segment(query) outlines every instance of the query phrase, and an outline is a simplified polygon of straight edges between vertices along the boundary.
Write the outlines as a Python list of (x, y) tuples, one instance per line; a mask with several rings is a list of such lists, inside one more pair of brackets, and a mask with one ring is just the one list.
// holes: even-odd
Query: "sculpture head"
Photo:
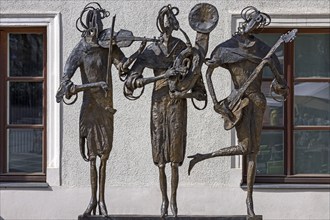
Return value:
[(178, 20), (176, 19), (176, 15), (178, 15), (179, 11), (180, 10), (176, 7), (172, 7), (171, 5), (167, 5), (167, 6), (162, 7), (159, 12), (157, 18), (157, 22), (156, 22), (158, 30), (163, 34), (171, 35), (171, 33), (175, 30), (179, 30), (180, 27), (179, 24)]
[[(109, 11), (107, 11), (100, 6), (101, 5), (95, 2), (90, 2), (92, 3), (87, 4), (84, 8), (76, 22), (76, 27), (81, 33), (82, 31), (82, 37), (86, 37), (85, 38), (87, 42), (91, 41), (92, 42), (97, 43), (97, 39), (99, 34), (103, 29), (103, 25), (102, 20), (110, 15)], [(83, 21), (84, 17), (86, 17), (84, 23)], [(78, 26), (81, 25), (82, 29)]]
[(252, 6), (248, 6), (241, 11), (241, 16), (244, 20), (243, 24), (238, 28), (238, 34), (250, 34), (254, 31), (258, 29), (262, 28), (269, 25), (271, 21), (271, 19), (269, 15), (265, 13), (261, 12), (254, 7)]

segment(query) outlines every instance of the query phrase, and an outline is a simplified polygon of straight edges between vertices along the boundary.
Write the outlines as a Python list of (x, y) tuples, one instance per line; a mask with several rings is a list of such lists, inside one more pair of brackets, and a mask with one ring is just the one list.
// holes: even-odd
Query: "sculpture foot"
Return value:
[(253, 205), (253, 201), (252, 198), (247, 198), (246, 201), (247, 209), (247, 213), (249, 217), (255, 217), (254, 209)]
[(104, 201), (100, 201), (99, 204), (99, 214), (105, 217), (109, 215), (108, 214), (105, 202)]
[(195, 165), (196, 164), (199, 162), (212, 157), (212, 154), (197, 154), (193, 155), (187, 157), (189, 158), (193, 158), (192, 159), (189, 164), (188, 173), (189, 176), (192, 169)]
[(88, 206), (83, 215), (84, 216), (91, 215), (92, 211), (94, 216), (96, 213), (97, 201), (93, 199), (92, 198)]
[(168, 214), (168, 208), (169, 204), (168, 199), (164, 199), (166, 200), (163, 200), (161, 207), (161, 217), (163, 218), (167, 216)]
[(174, 217), (177, 217), (178, 213), (178, 210), (176, 201), (171, 201), (171, 205), (170, 203), (171, 207), (171, 210)]

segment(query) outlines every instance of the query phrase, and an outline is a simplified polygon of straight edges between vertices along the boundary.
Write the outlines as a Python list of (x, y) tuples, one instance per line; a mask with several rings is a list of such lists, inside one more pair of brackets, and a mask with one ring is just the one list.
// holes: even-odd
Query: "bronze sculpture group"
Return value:
[[(210, 58), (206, 58), (210, 32), (216, 27), (218, 20), (218, 12), (214, 6), (206, 3), (200, 3), (193, 7), (189, 15), (190, 26), (196, 31), (195, 45), (192, 45), (188, 36), (180, 27), (176, 16), (179, 12), (179, 8), (168, 5), (161, 8), (156, 19), (160, 37), (151, 39), (134, 37), (130, 31), (122, 30), (116, 33), (114, 29), (115, 23), (114, 15), (111, 28), (103, 29), (102, 19), (108, 17), (110, 13), (94, 2), (86, 5), (76, 22), (77, 29), (82, 32), (82, 38), (72, 51), (65, 65), (60, 87), (57, 93), (57, 100), (70, 104), (74, 103), (79, 92), (83, 91), (83, 97), (79, 125), (79, 144), (82, 158), (90, 163), (91, 198), (83, 216), (95, 215), (97, 206), (101, 216), (108, 216), (104, 197), (106, 164), (112, 147), (113, 135), (113, 116), (116, 111), (113, 107), (112, 95), (112, 64), (118, 69), (120, 78), (124, 83), (124, 94), (127, 99), (136, 100), (141, 96), (147, 84), (153, 83), (150, 126), (153, 162), (159, 169), (160, 190), (162, 195), (161, 217), (167, 216), (169, 205), (175, 218), (179, 212), (176, 199), (179, 180), (179, 168), (184, 160), (186, 147), (187, 125), (187, 99), (197, 100), (206, 102), (204, 108), (195, 107), (200, 110), (205, 108), (207, 103), (207, 92), (203, 81), (201, 68), (204, 63), (208, 66), (206, 74), (207, 86), (213, 102), (215, 111), (223, 116), (225, 130), (235, 127), (239, 144), (207, 154), (190, 155), (189, 174), (196, 163), (209, 158), (231, 155), (245, 155), (247, 163), (247, 216), (255, 216), (252, 197), (256, 166), (256, 158), (259, 151), (263, 116), (267, 101), (261, 91), (262, 69), (267, 64), (275, 75), (272, 85), (274, 92), (286, 98), (288, 91), (278, 59), (274, 53), (279, 44), (293, 39), (295, 31), (281, 39), (272, 49), (252, 34), (256, 30), (268, 25), (271, 20), (269, 16), (250, 6), (243, 9), (241, 15), (244, 21), (232, 38), (218, 45), (213, 51)], [(231, 94), (225, 100), (217, 101), (211, 76), (214, 69), (220, 66), (228, 70), (232, 77), (234, 88)], [(142, 41), (139, 49), (127, 59), (120, 48), (128, 46), (136, 40)], [(171, 163), (171, 191), (170, 200), (168, 200), (165, 167), (167, 163)], [(82, 85), (76, 85), (70, 80), (78, 68), (80, 68)], [(144, 68), (153, 69), (154, 77), (143, 77)], [(186, 42), (172, 36), (172, 31), (181, 31)], [(133, 95), (136, 88), (142, 88), (140, 95)], [(99, 172), (97, 172), (96, 157), (100, 158)], [(77, 96), (69, 103), (65, 102), (73, 96)], [(145, 48), (147, 40), (153, 42)], [(97, 200), (97, 190), (99, 195)]]

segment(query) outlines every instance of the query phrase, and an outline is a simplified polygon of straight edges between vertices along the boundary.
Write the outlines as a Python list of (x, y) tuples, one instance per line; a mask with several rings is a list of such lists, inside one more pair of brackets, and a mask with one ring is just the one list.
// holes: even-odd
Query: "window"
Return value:
[[(294, 41), (286, 44), (282, 44), (276, 53), (284, 69), (284, 74), (290, 88), (290, 93), (286, 102), (283, 103), (275, 101), (271, 96), (269, 89), (273, 77), (269, 69), (265, 69), (263, 73), (263, 84), (262, 89), (267, 99), (267, 108), (264, 117), (264, 123), (260, 151), (258, 157), (256, 182), (263, 183), (330, 183), (330, 106), (329, 102), (330, 98), (330, 28), (300, 28)], [(274, 45), (280, 36), (292, 29), (274, 28), (270, 28), (257, 35), (261, 39), (269, 45)]]
[(47, 132), (46, 119), (47, 75), (47, 56), (46, 27), (22, 27), (18, 28), (10, 27), (7, 28), (1, 27), (0, 38), (0, 65), (0, 90), (1, 95), (0, 100), (0, 128), (1, 132), (0, 145), (0, 181), (31, 181), (46, 182), (46, 136)]

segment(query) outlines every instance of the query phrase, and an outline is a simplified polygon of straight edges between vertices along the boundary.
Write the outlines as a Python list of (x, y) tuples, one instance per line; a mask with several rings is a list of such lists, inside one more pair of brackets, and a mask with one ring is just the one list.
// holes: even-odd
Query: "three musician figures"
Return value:
[[(58, 102), (75, 96), (82, 91), (83, 95), (79, 127), (79, 145), (83, 159), (90, 162), (91, 199), (83, 215), (95, 215), (97, 206), (100, 215), (108, 216), (104, 197), (106, 164), (112, 147), (113, 135), (113, 116), (116, 110), (113, 108), (111, 68), (113, 63), (119, 71), (119, 76), (124, 82), (124, 94), (127, 99), (136, 100), (141, 96), (147, 84), (153, 83), (150, 124), (153, 162), (158, 167), (159, 173), (160, 190), (162, 195), (161, 217), (167, 216), (169, 206), (174, 217), (178, 215), (177, 198), (177, 191), (179, 180), (179, 168), (182, 164), (185, 156), (187, 129), (187, 99), (192, 99), (195, 107), (200, 110), (205, 109), (207, 102), (207, 93), (203, 81), (201, 68), (204, 62), (208, 67), (206, 74), (207, 86), (213, 102), (215, 111), (223, 116), (226, 130), (236, 127), (238, 144), (211, 153), (190, 155), (189, 174), (196, 163), (209, 158), (231, 155), (245, 155), (247, 163), (247, 212), (249, 216), (254, 216), (252, 195), (256, 169), (256, 159), (259, 149), (263, 116), (266, 106), (266, 99), (261, 91), (262, 69), (266, 64), (270, 67), (275, 77), (272, 86), (273, 91), (285, 97), (288, 91), (279, 62), (274, 52), (276, 48), (271, 48), (251, 34), (256, 30), (270, 24), (270, 17), (251, 6), (244, 8), (241, 13), (244, 22), (232, 38), (218, 45), (211, 54), (211, 58), (206, 59), (210, 32), (216, 27), (218, 20), (218, 12), (214, 6), (206, 3), (201, 3), (194, 6), (189, 15), (189, 25), (197, 33), (194, 47), (185, 31), (181, 29), (176, 16), (179, 12), (178, 8), (168, 5), (161, 8), (156, 21), (160, 37), (151, 39), (134, 37), (130, 31), (114, 32), (115, 16), (111, 28), (103, 30), (102, 19), (108, 17), (110, 13), (94, 2), (87, 4), (77, 21), (77, 29), (82, 32), (82, 39), (73, 50), (67, 60), (57, 97)], [(223, 100), (217, 101), (211, 77), (213, 70), (220, 66), (230, 71), (235, 89), (230, 96)], [(142, 40), (140, 48), (127, 59), (120, 48), (128, 46), (135, 40)], [(169, 200), (167, 193), (167, 182), (165, 167), (168, 162), (171, 166), (171, 192)], [(79, 67), (83, 85), (74, 85), (70, 80)], [(144, 68), (151, 68), (154, 73), (154, 77), (143, 77)], [(173, 31), (180, 31), (184, 37), (185, 42), (172, 36)], [(195, 105), (194, 100), (205, 102), (205, 106), (201, 109)], [(99, 173), (96, 168), (96, 157), (100, 158)], [(141, 93), (134, 95), (136, 88), (142, 88)], [(146, 41), (155, 41), (146, 47)], [(86, 21), (81, 20), (86, 16)], [(99, 195), (97, 200), (97, 190)]]

